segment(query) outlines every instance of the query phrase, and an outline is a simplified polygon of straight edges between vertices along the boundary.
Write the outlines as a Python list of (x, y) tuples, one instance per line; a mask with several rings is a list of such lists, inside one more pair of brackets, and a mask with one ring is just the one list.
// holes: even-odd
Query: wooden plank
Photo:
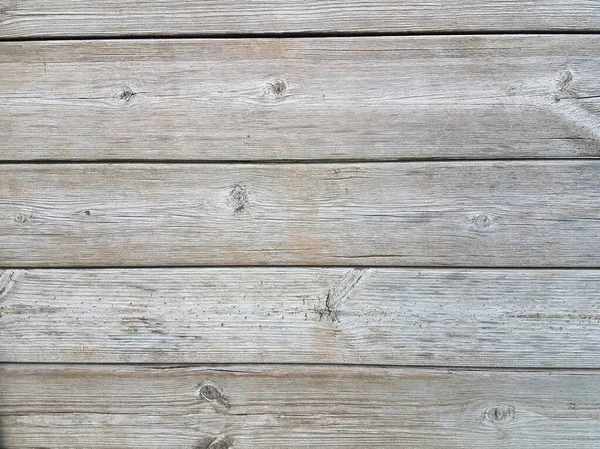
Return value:
[(600, 161), (548, 161), (494, 162), (327, 164), (58, 164), (29, 165), (13, 164), (0, 166), (0, 259), (3, 267), (257, 265), (447, 266), (592, 267), (600, 266)]
[(2, 392), (0, 399), (6, 449), (41, 447), (70, 449), (92, 447), (96, 449), (131, 448), (215, 449), (268, 447), (279, 449), (316, 447), (329, 448), (383, 447), (390, 448), (477, 448), (495, 446), (518, 449), (539, 448), (596, 448), (600, 434), (600, 374), (596, 371), (473, 371), (433, 369), (405, 369), (280, 366), (276, 367), (246, 366), (190, 367), (73, 366), (5, 365), (1, 370)]
[(144, 35), (149, 36), (172, 35), (242, 34), (265, 33), (304, 33), (418, 32), (497, 31), (549, 30), (553, 31), (600, 30), (600, 8), (596, 0), (507, 0), (500, 2), (489, 0), (446, 0), (442, 2), (417, 2), (406, 0), (372, 0), (368, 1), (350, 0), (304, 0), (293, 2), (278, 0), (240, 0), (192, 2), (181, 0), (170, 1), (156, 0), (104, 0), (100, 3), (81, 0), (27, 1), (8, 0), (3, 2), (0, 17), (0, 37), (8, 38), (31, 37)]
[(597, 75), (600, 71), (600, 35), (527, 36), (444, 36), (387, 38), (109, 41), (12, 42), (0, 44), (0, 129), (5, 131), (0, 142), (0, 160), (240, 160), (360, 160), (596, 157), (600, 156), (600, 94)]
[(6, 270), (0, 277), (0, 362), (38, 362), (281, 363), (320, 363), (521, 367), (600, 367), (600, 278), (598, 270), (473, 270), (269, 268), (231, 269)]

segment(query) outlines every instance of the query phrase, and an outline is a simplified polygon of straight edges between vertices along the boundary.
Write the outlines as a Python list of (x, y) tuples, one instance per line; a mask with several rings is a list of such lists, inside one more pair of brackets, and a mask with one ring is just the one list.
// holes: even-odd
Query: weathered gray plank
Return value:
[(247, 160), (457, 158), (540, 158), (600, 156), (600, 94), (598, 79), (600, 68), (600, 37), (595, 35), (519, 36), (452, 36), (384, 38), (208, 40), (54, 42), (17, 42), (0, 44), (0, 129), (4, 130), (0, 144), (0, 160), (92, 160), (123, 159)]
[(340, 164), (207, 164), (134, 164), (0, 165), (0, 266), (11, 267), (249, 265), (492, 266), (600, 267), (600, 161), (553, 161), (497, 162), (456, 162)]
[(217, 449), (228, 448), (346, 448), (369, 447), (434, 449), (498, 447), (519, 449), (560, 448), (596, 448), (600, 435), (600, 374), (596, 371), (532, 372), (362, 368), (223, 366), (213, 368), (98, 366), (52, 366), (4, 365), (0, 374), (2, 393), (0, 399), (6, 449), (39, 447), (69, 449), (92, 447), (96, 449), (130, 448)]
[(448, 270), (251, 268), (241, 269), (14, 270), (4, 271), (0, 278), (0, 362), (114, 362), (257, 363), (329, 363), (522, 367), (600, 367), (600, 276), (597, 270)]
[(100, 2), (81, 0), (30, 1), (4, 0), (0, 12), (0, 37), (17, 37), (148, 35), (202, 35), (206, 34), (312, 32), (326, 33), (391, 32), (420, 32), (535, 30), (600, 30), (600, 6), (596, 0), (505, 0), (500, 2), (491, 0), (446, 0), (442, 2), (417, 2), (406, 0), (325, 0), (305, 0), (290, 2), (279, 0), (240, 0), (192, 2), (181, 0), (146, 0), (142, 2), (135, 0), (104, 0)]

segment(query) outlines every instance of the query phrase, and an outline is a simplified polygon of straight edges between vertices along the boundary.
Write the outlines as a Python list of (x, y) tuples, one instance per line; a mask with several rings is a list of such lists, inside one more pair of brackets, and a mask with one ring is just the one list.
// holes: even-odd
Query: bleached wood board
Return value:
[(596, 448), (600, 435), (600, 376), (598, 371), (467, 371), (463, 370), (280, 366), (150, 367), (115, 366), (3, 365), (0, 374), (3, 391), (0, 399), (6, 449), (39, 448), (94, 449), (135, 448), (211, 449), (268, 447), (275, 449), (308, 448), (355, 448), (370, 447), (430, 449), (499, 447), (521, 449)]
[(417, 2), (406, 0), (372, 0), (368, 1), (350, 0), (304, 0), (289, 2), (278, 0), (240, 0), (192, 2), (181, 0), (107, 0), (92, 2), (84, 0), (32, 0), (26, 1), (4, 0), (0, 10), (0, 37), (8, 38), (69, 36), (170, 35), (243, 34), (262, 33), (300, 33), (425, 32), (510, 31), (536, 30), (551, 31), (600, 30), (600, 6), (596, 0), (506, 0), (501, 2), (490, 0), (446, 0), (442, 2)]
[(514, 36), (448, 36), (377, 38), (202, 40), (139, 40), (20, 42), (0, 43), (0, 130), (0, 160), (255, 160), (354, 160), (600, 157), (600, 35)]
[(0, 277), (0, 362), (46, 362), (273, 363), (317, 363), (523, 367), (579, 367), (600, 368), (600, 276), (597, 270), (480, 270), (265, 268), (219, 268), (207, 269), (7, 270)]
[(13, 164), (0, 166), (0, 267), (93, 267), (249, 265), (441, 266), (600, 267), (600, 161), (555, 161), (487, 162), (457, 162), (338, 164), (45, 164), (41, 165)]

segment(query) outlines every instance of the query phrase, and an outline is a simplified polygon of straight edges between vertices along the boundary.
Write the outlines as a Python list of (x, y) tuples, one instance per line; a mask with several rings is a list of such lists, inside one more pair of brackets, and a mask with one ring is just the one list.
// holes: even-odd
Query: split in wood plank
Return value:
[(7, 268), (34, 267), (88, 267), (270, 265), (561, 267), (600, 267), (600, 161), (476, 161), (472, 162), (433, 162), (336, 164), (18, 164), (0, 165), (0, 266)]
[(445, 0), (441, 2), (418, 2), (407, 0), (297, 0), (292, 2), (280, 0), (230, 0), (193, 2), (182, 0), (107, 0), (92, 2), (85, 0), (30, 0), (26, 1), (4, 0), (0, 10), (0, 38), (47, 37), (61, 37), (141, 35), (147, 36), (208, 35), (278, 33), (365, 33), (516, 31), (600, 31), (600, 8), (596, 0)]
[(567, 158), (600, 157), (600, 35), (519, 36), (445, 36), (385, 38), (116, 41), (87, 41), (17, 42), (0, 44), (0, 129), (4, 130), (0, 144), (0, 160), (256, 160), (388, 160), (411, 159)]
[(523, 367), (579, 367), (600, 368), (600, 270), (524, 270), (249, 268), (217, 268), (207, 269), (7, 270), (0, 275), (0, 362), (56, 362), (267, 363), (319, 363)]
[(600, 435), (600, 373), (596, 371), (476, 371), (433, 369), (405, 369), (345, 367), (257, 366), (176, 367), (170, 366), (138, 367), (125, 366), (5, 365), (0, 368), (0, 379), (3, 389), (0, 399), (5, 449), (43, 447), (69, 449), (92, 447), (96, 449), (131, 448), (211, 449), (268, 447), (273, 449), (382, 447), (389, 448), (475, 448), (498, 446), (509, 449), (573, 449), (596, 449)]

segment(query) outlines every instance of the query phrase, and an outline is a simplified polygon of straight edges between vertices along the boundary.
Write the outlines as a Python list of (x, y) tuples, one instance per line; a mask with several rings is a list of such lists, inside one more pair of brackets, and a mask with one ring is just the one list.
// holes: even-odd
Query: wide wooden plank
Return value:
[(600, 35), (507, 36), (445, 36), (384, 38), (112, 41), (16, 42), (0, 44), (0, 130), (0, 160), (238, 160), (382, 160), (444, 158), (525, 158), (600, 157)]
[(596, 371), (476, 371), (428, 369), (342, 368), (287, 366), (270, 367), (250, 366), (184, 367), (70, 366), (4, 365), (0, 373), (2, 392), (0, 397), (5, 449), (40, 448), (71, 449), (92, 447), (96, 449), (131, 448), (215, 449), (234, 448), (348, 448), (369, 447), (433, 449), (499, 447), (520, 449), (557, 448), (596, 448), (600, 435), (600, 374)]
[(494, 162), (371, 163), (367, 164), (58, 164), (29, 165), (13, 164), (0, 166), (0, 262), (5, 267), (252, 265), (453, 266), (499, 266), (598, 267), (600, 263), (600, 161), (554, 161)]
[(145, 35), (184, 35), (315, 32), (320, 33), (494, 31), (553, 30), (600, 30), (600, 6), (596, 0), (505, 0), (500, 2), (491, 0), (446, 0), (442, 2), (417, 2), (406, 0), (305, 0), (290, 2), (279, 0), (237, 0), (192, 2), (181, 0), (107, 0), (92, 2), (83, 0), (27, 1), (7, 0), (2, 2), (0, 13), (0, 37), (10, 38), (27, 37)]
[(600, 273), (596, 270), (475, 270), (267, 268), (227, 269), (6, 270), (0, 277), (0, 362), (70, 362), (317, 363), (523, 367), (600, 367)]

